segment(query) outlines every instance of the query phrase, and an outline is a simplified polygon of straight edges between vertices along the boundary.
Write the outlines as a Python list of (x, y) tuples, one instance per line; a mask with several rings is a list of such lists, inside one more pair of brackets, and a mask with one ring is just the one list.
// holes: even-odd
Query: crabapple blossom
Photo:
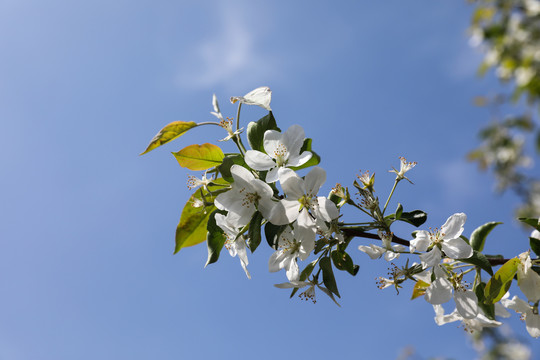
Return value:
[(283, 231), (277, 242), (278, 250), (273, 253), (269, 260), (269, 272), (276, 272), (282, 269), (286, 269), (286, 274), (289, 281), (295, 281), (299, 279), (299, 268), (295, 258), (299, 257), (301, 260), (305, 260), (313, 250), (315, 245), (315, 235), (312, 229), (301, 227), (295, 223), (292, 230), (289, 226)]
[(327, 289), (312, 281), (297, 281), (293, 280), (286, 283), (275, 284), (274, 286), (281, 289), (288, 289), (295, 288), (299, 289), (303, 288), (307, 286), (309, 288), (303, 292), (299, 296), (300, 298), (306, 300), (310, 300), (314, 303), (316, 303), (316, 299), (315, 286), (329, 296), (333, 300), (336, 305), (340, 307), (340, 304), (336, 300), (333, 294)]
[(325, 197), (317, 197), (317, 193), (326, 179), (326, 173), (321, 167), (314, 167), (302, 180), (294, 171), (286, 168), (280, 169), (279, 176), (281, 186), (287, 197), (279, 202), (272, 210), (269, 221), (276, 225), (283, 225), (291, 223), (298, 220), (298, 226), (312, 228), (316, 227), (314, 218), (320, 218), (328, 222), (338, 217), (339, 213), (337, 208), (334, 203)]
[(261, 152), (257, 150), (248, 150), (245, 155), (245, 162), (253, 169), (259, 171), (267, 171), (266, 180), (269, 184), (278, 180), (278, 170), (283, 167), (295, 167), (303, 165), (312, 157), (312, 153), (308, 151), (300, 153), (305, 137), (304, 129), (298, 125), (292, 125), (287, 131), (283, 133), (273, 130), (267, 130), (264, 135), (263, 147), (266, 153)]
[(472, 333), (473, 332), (481, 331), (484, 327), (497, 327), (503, 324), (498, 321), (487, 318), (481, 311), (477, 313), (477, 315), (471, 318), (464, 318), (456, 308), (451, 314), (445, 315), (444, 312), (444, 308), (440, 305), (433, 305), (436, 315), (434, 319), (438, 326), (457, 321), (461, 321), (462, 324), (465, 330)]
[(230, 170), (234, 180), (229, 191), (219, 194), (215, 200), (215, 204), (218, 209), (228, 211), (230, 217), (236, 219), (236, 225), (241, 226), (248, 224), (253, 214), (258, 210), (265, 218), (269, 217), (274, 204), (272, 200), (273, 192), (269, 185), (255, 177), (250, 171), (239, 165), (233, 165)]
[(239, 236), (239, 232), (237, 228), (234, 223), (230, 221), (228, 217), (222, 214), (217, 213), (215, 216), (216, 223), (223, 231), (226, 237), (225, 245), (229, 252), (232, 257), (238, 256), (240, 260), (242, 266), (248, 278), (251, 279), (251, 276), (247, 268), (249, 262), (247, 257), (246, 244), (245, 240), (243, 236)]
[(406, 251), (404, 246), (397, 244), (392, 246), (391, 249), (386, 249), (382, 247), (373, 244), (369, 244), (368, 246), (363, 245), (359, 245), (358, 248), (361, 251), (365, 253), (372, 259), (376, 259), (380, 258), (384, 254), (385, 261), (391, 261), (400, 257), (400, 252)]
[(403, 175), (410, 170), (415, 166), (418, 164), (415, 162), (407, 162), (405, 158), (404, 157), (400, 157), (400, 170), (398, 171), (394, 168), (388, 172), (392, 172), (396, 174), (396, 181), (399, 181), (405, 179), (412, 183), (408, 178)]
[(517, 269), (518, 285), (520, 289), (530, 302), (536, 302), (540, 300), (540, 275), (532, 269), (532, 264), (530, 256), (530, 251), (523, 253), (519, 255), (520, 262)]
[[(476, 295), (473, 291), (468, 289), (459, 282), (459, 277), (453, 277), (452, 281), (448, 279), (445, 271), (441, 265), (437, 265), (433, 267), (432, 272), (428, 271), (424, 271), (423, 273), (416, 275), (417, 278), (429, 284), (425, 292), (425, 297), (426, 301), (433, 305), (440, 305), (449, 301), (452, 297), (452, 291), (458, 313), (465, 319), (473, 319), (478, 313), (478, 300)], [(435, 281), (431, 281), (433, 275), (435, 276)]]
[(256, 105), (261, 107), (271, 112), (270, 104), (271, 100), (271, 91), (269, 87), (260, 87), (251, 91), (244, 96), (236, 97), (231, 97), (230, 100), (233, 104), (237, 102), (248, 105)]
[(517, 312), (522, 314), (523, 319), (525, 320), (526, 326), (528, 332), (531, 336), (536, 338), (540, 337), (540, 316), (538, 310), (538, 303), (533, 306), (529, 305), (528, 303), (521, 299), (515, 296), (510, 300), (506, 299), (500, 301), (504, 306)]
[(431, 250), (425, 254), (419, 255), (423, 266), (427, 268), (438, 264), (442, 258), (442, 250), (447, 257), (454, 259), (462, 259), (471, 257), (473, 253), (472, 247), (459, 237), (463, 232), (463, 226), (466, 220), (466, 215), (463, 213), (456, 213), (448, 218), (444, 225), (439, 229), (430, 232), (423, 230), (416, 232), (415, 239), (410, 241), (410, 252), (418, 251), (423, 252)]

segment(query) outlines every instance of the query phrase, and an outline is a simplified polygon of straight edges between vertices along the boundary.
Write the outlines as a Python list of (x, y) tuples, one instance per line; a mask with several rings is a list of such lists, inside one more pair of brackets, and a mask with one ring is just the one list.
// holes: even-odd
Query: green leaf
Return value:
[(475, 287), (474, 291), (478, 299), (478, 305), (483, 311), (487, 317), (491, 319), (495, 319), (495, 308), (494, 304), (486, 304), (484, 303), (485, 299), (485, 294), (484, 296), (486, 285), (485, 283), (481, 282)]
[(312, 153), (312, 157), (305, 163), (300, 166), (296, 167), (289, 167), (293, 170), (296, 171), (313, 166), (315, 166), (319, 164), (321, 159), (319, 155), (313, 151), (312, 151), (311, 147), (312, 143), (312, 139), (308, 138), (306, 138), (300, 151), (300, 154), (305, 151), (309, 151)]
[(277, 249), (278, 241), (279, 237), (285, 229), (287, 225), (275, 225), (269, 222), (265, 224), (265, 237), (270, 247)]
[(239, 165), (244, 167), (248, 167), (247, 166), (242, 155), (238, 154), (227, 154), (224, 158), (221, 164), (217, 168), (220, 173), (221, 173), (222, 177), (230, 183), (234, 181), (230, 170), (233, 165)]
[(503, 223), (499, 222), (489, 222), (475, 229), (471, 235), (470, 244), (474, 250), (481, 251), (483, 250), (485, 242), (487, 235), (498, 225)]
[(491, 265), (489, 261), (484, 254), (475, 250), (473, 250), (473, 254), (471, 257), (464, 259), (459, 259), (459, 262), (460, 261), (478, 266), (480, 268), (485, 271), (489, 274), (493, 276), (493, 271)]
[[(339, 270), (346, 271), (350, 273), (350, 274), (354, 276), (356, 275), (355, 271), (355, 267), (352, 259), (346, 252), (337, 250), (333, 250), (331, 253), (331, 257), (335, 267)], [(356, 272), (358, 271), (357, 269)]]
[(207, 236), (208, 258), (205, 267), (208, 265), (217, 261), (219, 257), (221, 251), (226, 241), (226, 236), (221, 228), (216, 224), (215, 215), (218, 213), (225, 215), (225, 211), (215, 210), (210, 215), (207, 225)]
[[(174, 253), (175, 254), (183, 248), (196, 245), (205, 241), (207, 236), (207, 224), (211, 213), (215, 210), (215, 206), (213, 205), (197, 208), (192, 206), (192, 202), (188, 201), (185, 206), (182, 212), (179, 223), (176, 230), (175, 242), (176, 244)], [(200, 199), (200, 195), (196, 194), (195, 197)]]
[(340, 297), (340, 296), (335, 279), (330, 258), (328, 257), (324, 257), (320, 260), (319, 265), (323, 273), (323, 282), (328, 290), (329, 290), (337, 296)]
[(484, 292), (485, 296), (484, 304), (493, 304), (499, 301), (509, 289), (511, 285), (513, 278), (517, 271), (518, 266), (521, 261), (517, 258), (513, 258), (506, 262), (493, 276), (487, 284)]
[(249, 235), (248, 244), (250, 249), (252, 253), (254, 252), (259, 245), (261, 241), (261, 224), (263, 220), (262, 214), (258, 211), (256, 211), (253, 216), (250, 222), (248, 230), (248, 237)]
[(427, 214), (424, 212), (420, 210), (415, 210), (411, 212), (403, 212), (398, 220), (401, 221), (406, 222), (415, 226), (416, 227), (418, 227), (425, 223), (427, 219)]
[(403, 211), (403, 207), (401, 203), (398, 203), (398, 206), (395, 213), (395, 219), (398, 220), (401, 218)]
[(248, 142), (251, 148), (259, 151), (264, 152), (263, 142), (264, 138), (264, 133), (268, 130), (272, 130), (281, 131), (277, 126), (276, 122), (271, 111), (269, 114), (260, 119), (256, 122), (250, 122), (247, 127), (247, 136)]
[(539, 219), (537, 218), (518, 218), (520, 221), (531, 226), (537, 230), (540, 231), (540, 226)]
[(540, 256), (540, 239), (529, 237), (530, 241), (530, 247), (534, 253), (538, 256)]
[[(216, 208), (213, 204), (202, 207), (193, 207), (193, 200), (194, 198), (202, 201), (202, 196), (204, 195), (206, 202), (212, 203), (214, 199), (206, 190), (200, 188), (193, 194), (185, 205), (181, 215), (179, 223), (176, 230), (175, 242), (176, 244), (174, 253), (176, 253), (185, 247), (196, 245), (206, 240), (207, 234), (207, 224), (211, 214)], [(210, 192), (223, 189), (223, 187), (214, 185), (209, 185)], [(218, 184), (228, 184), (225, 180), (219, 178), (213, 181), (213, 183)]]
[(205, 170), (220, 165), (224, 159), (224, 155), (221, 149), (215, 145), (207, 143), (198, 146), (197, 144), (188, 146), (181, 150), (173, 154), (180, 165), (191, 170)]
[(328, 244), (326, 240), (327, 239), (322, 238), (318, 240), (316, 240), (314, 250), (314, 254), (316, 255), (323, 250), (324, 247)]
[(192, 128), (196, 127), (198, 125), (194, 122), (188, 122), (176, 121), (167, 125), (158, 132), (150, 142), (148, 146), (145, 151), (140, 154), (141, 155), (145, 154), (158, 147), (174, 139), (179, 137)]

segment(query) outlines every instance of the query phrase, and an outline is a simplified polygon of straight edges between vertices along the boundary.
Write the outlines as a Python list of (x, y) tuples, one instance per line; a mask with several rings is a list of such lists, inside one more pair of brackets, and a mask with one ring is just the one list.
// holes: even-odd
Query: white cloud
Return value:
[(178, 84), (183, 87), (208, 88), (213, 89), (218, 86), (224, 86), (230, 88), (233, 82), (235, 89), (244, 89), (250, 86), (261, 86), (257, 81), (263, 81), (273, 75), (272, 59), (267, 55), (262, 53), (257, 46), (258, 38), (263, 36), (261, 24), (249, 24), (249, 20), (258, 18), (257, 14), (261, 10), (251, 6), (242, 6), (228, 3), (223, 6), (216, 6), (216, 23), (211, 25), (214, 31), (212, 36), (197, 43), (192, 51), (188, 51), (190, 55), (182, 64), (178, 76)]

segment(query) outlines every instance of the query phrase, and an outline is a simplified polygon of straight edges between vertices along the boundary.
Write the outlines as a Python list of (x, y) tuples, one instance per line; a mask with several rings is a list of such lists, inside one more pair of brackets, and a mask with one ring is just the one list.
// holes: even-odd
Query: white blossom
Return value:
[(526, 324), (526, 328), (528, 332), (532, 337), (536, 338), (540, 337), (540, 316), (538, 312), (538, 307), (529, 305), (528, 303), (521, 299), (515, 296), (510, 300), (501, 300), (504, 306), (517, 312), (522, 314), (522, 318)]
[(215, 200), (215, 204), (218, 209), (228, 211), (231, 218), (235, 218), (238, 226), (242, 226), (248, 224), (253, 214), (258, 210), (265, 218), (269, 219), (274, 203), (272, 200), (273, 192), (269, 185), (255, 177), (250, 171), (239, 165), (233, 165), (230, 170), (234, 181), (231, 186), (231, 189), (218, 195)]
[(440, 305), (433, 305), (436, 314), (435, 318), (435, 322), (440, 326), (451, 322), (460, 321), (466, 331), (471, 332), (481, 331), (484, 327), (497, 327), (501, 325), (501, 323), (497, 321), (487, 318), (482, 312), (478, 312), (476, 316), (472, 318), (465, 318), (461, 315), (457, 309), (456, 309), (451, 313), (447, 315), (444, 314), (444, 308)]
[(305, 133), (302, 127), (298, 125), (292, 125), (287, 131), (283, 133), (273, 130), (267, 130), (264, 135), (263, 146), (266, 153), (261, 152), (257, 150), (248, 150), (245, 155), (245, 162), (253, 169), (259, 171), (267, 171), (266, 180), (269, 184), (278, 180), (278, 170), (283, 167), (296, 167), (304, 164), (312, 157), (312, 153), (308, 151), (300, 153), (305, 137)]
[(281, 200), (272, 210), (272, 215), (268, 218), (270, 222), (276, 225), (283, 225), (291, 223), (298, 220), (298, 225), (302, 227), (315, 228), (315, 219), (320, 218), (328, 222), (338, 217), (339, 213), (337, 208), (334, 203), (325, 197), (317, 197), (317, 194), (326, 179), (326, 173), (321, 167), (314, 167), (302, 180), (294, 171), (286, 168), (280, 169), (279, 176), (281, 186), (287, 197)]
[(529, 250), (519, 255), (520, 262), (517, 269), (518, 285), (520, 289), (530, 302), (538, 302), (540, 299), (540, 275), (532, 269), (532, 264)]
[(384, 253), (385, 261), (391, 261), (400, 257), (400, 252), (406, 251), (404, 246), (397, 244), (391, 246), (391, 249), (386, 249), (382, 247), (373, 244), (369, 244), (368, 246), (363, 245), (359, 245), (358, 248), (361, 251), (365, 253), (372, 259), (379, 259)]
[(225, 246), (229, 252), (232, 257), (238, 256), (238, 257), (245, 272), (247, 277), (251, 280), (251, 277), (247, 267), (249, 263), (247, 256), (246, 244), (245, 240), (243, 236), (238, 236), (239, 232), (236, 226), (227, 216), (219, 213), (215, 215), (216, 224), (224, 231), (226, 238)]
[(466, 215), (463, 213), (456, 213), (448, 218), (444, 225), (439, 229), (430, 232), (423, 230), (417, 232), (414, 239), (410, 241), (410, 252), (418, 251), (422, 252), (431, 250), (425, 254), (420, 255), (423, 267), (430, 267), (439, 263), (442, 257), (441, 249), (449, 258), (455, 259), (470, 258), (473, 254), (473, 250), (470, 245), (465, 242), (460, 236), (464, 230), (463, 226), (466, 220)]
[(234, 103), (239, 102), (243, 104), (250, 105), (256, 105), (261, 107), (271, 112), (270, 104), (271, 100), (271, 91), (269, 87), (260, 87), (255, 89), (243, 96), (238, 97), (231, 97), (230, 101), (234, 104)]
[(284, 230), (278, 239), (278, 250), (273, 253), (269, 260), (269, 272), (276, 272), (285, 268), (286, 274), (289, 281), (295, 281), (299, 279), (299, 269), (296, 260), (298, 258), (305, 260), (313, 250), (315, 245), (315, 233), (308, 229), (300, 227), (295, 223), (292, 230), (289, 226)]
[(412, 183), (408, 178), (403, 175), (410, 170), (415, 166), (418, 164), (415, 162), (407, 162), (405, 158), (404, 157), (400, 157), (400, 170), (398, 171), (394, 168), (388, 172), (394, 172), (396, 175), (396, 180), (399, 181), (403, 179), (405, 179)]

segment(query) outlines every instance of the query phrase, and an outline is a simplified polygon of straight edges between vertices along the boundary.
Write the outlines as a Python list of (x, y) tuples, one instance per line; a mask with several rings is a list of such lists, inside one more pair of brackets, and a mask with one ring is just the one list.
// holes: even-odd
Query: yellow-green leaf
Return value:
[(180, 166), (185, 167), (191, 170), (205, 170), (220, 165), (224, 159), (224, 155), (221, 149), (215, 145), (206, 143), (201, 145), (190, 145), (179, 151), (173, 153)]
[(504, 295), (510, 287), (515, 274), (516, 274), (518, 266), (521, 261), (517, 258), (513, 258), (506, 262), (493, 276), (489, 281), (486, 286), (484, 291), (485, 297), (484, 303), (489, 305), (498, 302)]
[(415, 285), (413, 289), (413, 291), (411, 299), (412, 300), (424, 295), (426, 290), (426, 289), (431, 285), (421, 280), (418, 280)]
[[(174, 254), (183, 248), (196, 245), (205, 241), (207, 237), (207, 225), (210, 215), (216, 208), (213, 204), (204, 206), (200, 205), (202, 198), (201, 192), (204, 194), (206, 202), (212, 203), (214, 199), (206, 190), (200, 189), (193, 194), (185, 205), (181, 215), (179, 223), (176, 230), (175, 244), (176, 243)], [(210, 191), (213, 191), (224, 188), (222, 187), (214, 185), (209, 185)], [(221, 178), (212, 181), (217, 184), (229, 184)]]
[(145, 151), (140, 154), (140, 156), (182, 135), (187, 131), (192, 128), (198, 125), (194, 122), (188, 122), (176, 121), (167, 125), (158, 132), (150, 142), (148, 146)]

